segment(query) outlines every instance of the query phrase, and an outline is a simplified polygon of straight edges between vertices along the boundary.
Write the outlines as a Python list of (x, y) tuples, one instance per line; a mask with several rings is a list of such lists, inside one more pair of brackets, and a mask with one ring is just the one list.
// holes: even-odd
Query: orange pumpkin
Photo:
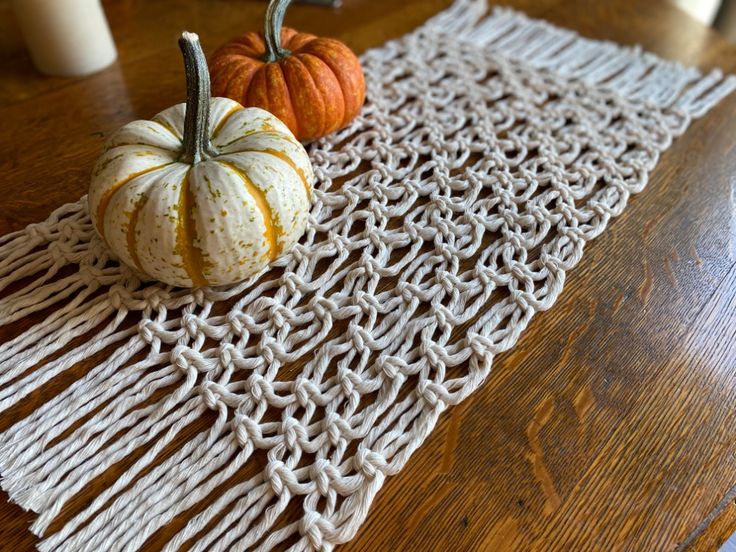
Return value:
[(335, 39), (320, 37), (282, 27), (285, 11), (292, 0), (271, 0), (267, 9), (264, 33), (248, 32), (220, 47), (211, 58), (210, 69), (213, 95), (230, 97), (247, 107), (258, 107), (269, 111), (285, 123), (299, 140), (308, 140), (318, 138), (345, 126), (359, 113), (365, 98), (365, 85), (364, 76), (357, 57), (346, 45)]

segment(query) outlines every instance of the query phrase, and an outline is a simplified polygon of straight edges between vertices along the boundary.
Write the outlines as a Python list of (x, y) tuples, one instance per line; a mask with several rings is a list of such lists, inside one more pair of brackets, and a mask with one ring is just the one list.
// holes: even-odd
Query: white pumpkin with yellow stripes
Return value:
[(197, 35), (185, 32), (179, 42), (184, 56), (187, 81), (187, 102), (162, 111), (150, 121), (134, 121), (119, 129), (109, 140), (105, 152), (94, 168), (88, 199), (91, 218), (99, 234), (121, 260), (144, 275), (171, 285), (189, 287), (236, 283), (260, 271), (281, 253), (293, 247), (306, 228), (314, 177), (308, 154), (286, 126), (269, 112), (256, 108), (244, 108), (237, 102), (224, 98), (210, 98), (207, 66)]

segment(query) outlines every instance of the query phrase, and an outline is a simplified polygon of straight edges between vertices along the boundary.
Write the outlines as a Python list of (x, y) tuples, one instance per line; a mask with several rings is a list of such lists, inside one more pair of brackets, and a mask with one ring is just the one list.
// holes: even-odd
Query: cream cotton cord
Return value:
[[(484, 0), (461, 0), (413, 32), (361, 56), (369, 94), (361, 115), (347, 128), (308, 146), (318, 181), (307, 234), (295, 248), (257, 276), (236, 286), (188, 291), (145, 282), (112, 258), (92, 228), (84, 200), (61, 207), (46, 221), (0, 238), (0, 323), (13, 326), (44, 310), (45, 317), (0, 346), (0, 410), (5, 411), (82, 361), (97, 359), (89, 371), (0, 436), (1, 484), (14, 502), (39, 514), (32, 527), (42, 551), (139, 550), (154, 532), (202, 501), (207, 502), (170, 541), (165, 550), (265, 550), (290, 544), (292, 550), (326, 550), (355, 536), (386, 476), (397, 474), (433, 428), (442, 411), (473, 393), (490, 374), (494, 355), (511, 348), (536, 312), (550, 308), (562, 290), (566, 272), (578, 263), (585, 248), (646, 184), (659, 156), (686, 127), (734, 89), (734, 79), (669, 62), (641, 50), (593, 40), (504, 8), (489, 12)], [(125, 471), (53, 533), (47, 531), (64, 506), (110, 468), (136, 454)], [(176, 444), (176, 451), (164, 458), (160, 453)], [(288, 522), (285, 511), (300, 512)]]

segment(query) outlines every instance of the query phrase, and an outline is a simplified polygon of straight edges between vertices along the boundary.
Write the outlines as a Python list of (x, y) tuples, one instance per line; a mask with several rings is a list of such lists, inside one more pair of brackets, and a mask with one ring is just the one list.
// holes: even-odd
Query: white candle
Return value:
[(21, 29), (36, 67), (45, 74), (61, 76), (74, 76), (85, 75), (103, 69), (115, 61), (117, 54), (110, 30), (99, 0), (14, 0), (14, 6)]

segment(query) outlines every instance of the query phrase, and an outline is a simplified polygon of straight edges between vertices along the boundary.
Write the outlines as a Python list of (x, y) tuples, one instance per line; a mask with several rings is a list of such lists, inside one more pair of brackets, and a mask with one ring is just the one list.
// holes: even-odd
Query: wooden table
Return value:
[[(432, 435), (400, 475), (387, 481), (358, 537), (344, 550), (456, 550), (585, 549), (666, 550), (689, 547), (711, 551), (736, 529), (736, 181), (736, 93), (691, 127), (662, 157), (648, 187), (602, 237), (587, 247), (584, 261), (568, 276), (567, 288), (553, 309), (536, 317), (514, 351), (496, 358), (493, 376), (479, 392), (443, 417)], [(88, 173), (105, 136), (126, 121), (147, 117), (183, 98), (182, 69), (175, 41), (181, 29), (197, 30), (208, 50), (244, 29), (259, 27), (263, 4), (235, 0), (108, 0), (106, 7), (120, 51), (120, 61), (106, 71), (80, 81), (37, 77), (25, 55), (5, 55), (0, 83), (0, 234), (44, 218), (57, 206), (76, 199), (86, 191)], [(736, 49), (662, 0), (610, 1), (514, 0), (512, 6), (593, 37), (641, 45), (655, 53), (687, 63), (736, 69)], [(342, 38), (359, 52), (408, 31), (448, 4), (450, 0), (347, 0), (341, 11), (300, 5), (290, 10), (289, 25)], [(10, 504), (0, 497), (0, 549), (31, 550), (36, 540), (26, 529), (33, 516)], [(19, 409), (0, 418), (0, 431), (37, 406), (43, 397), (32, 397)], [(147, 550), (156, 550), (184, 521), (180, 519), (151, 538)]]

